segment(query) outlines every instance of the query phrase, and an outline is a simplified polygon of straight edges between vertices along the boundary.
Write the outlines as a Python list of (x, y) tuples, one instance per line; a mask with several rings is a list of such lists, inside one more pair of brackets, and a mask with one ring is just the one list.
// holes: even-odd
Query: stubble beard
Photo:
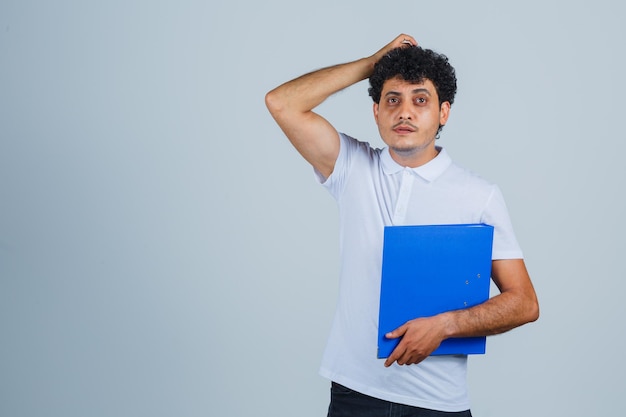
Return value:
[(418, 154), (423, 153), (427, 149), (434, 143), (436, 139), (436, 134), (431, 139), (422, 145), (419, 146), (407, 147), (390, 146), (390, 148), (395, 154), (404, 159), (406, 158), (410, 158)]

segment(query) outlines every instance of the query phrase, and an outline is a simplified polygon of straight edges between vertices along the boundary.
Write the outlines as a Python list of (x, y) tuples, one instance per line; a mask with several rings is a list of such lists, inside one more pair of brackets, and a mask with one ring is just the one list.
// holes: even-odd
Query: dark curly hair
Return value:
[(452, 106), (457, 88), (455, 71), (448, 61), (447, 57), (434, 51), (417, 46), (394, 48), (376, 63), (372, 74), (369, 79), (370, 87), (368, 91), (374, 102), (379, 104), (384, 82), (390, 79), (399, 77), (412, 83), (420, 83), (426, 79), (431, 80), (435, 87), (439, 98), (439, 104), (448, 101)]

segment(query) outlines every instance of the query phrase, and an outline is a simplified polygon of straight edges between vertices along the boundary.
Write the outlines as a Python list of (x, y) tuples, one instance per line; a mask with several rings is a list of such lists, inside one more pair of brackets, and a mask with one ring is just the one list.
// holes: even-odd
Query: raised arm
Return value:
[(339, 136), (334, 127), (325, 119), (312, 110), (333, 94), (369, 77), (373, 70), (375, 63), (390, 50), (405, 45), (418, 45), (412, 36), (402, 34), (373, 55), (351, 62), (326, 68), (309, 73), (281, 85), (268, 93), (265, 98), (266, 105), (272, 116), (299, 153), (317, 170), (326, 178), (332, 173), (339, 150)]

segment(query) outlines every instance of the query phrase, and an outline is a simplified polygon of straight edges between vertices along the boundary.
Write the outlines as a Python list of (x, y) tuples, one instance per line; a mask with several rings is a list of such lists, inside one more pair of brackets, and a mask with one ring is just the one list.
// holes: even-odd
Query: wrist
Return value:
[(443, 335), (443, 339), (459, 336), (459, 330), (456, 318), (458, 317), (455, 311), (451, 311), (449, 312), (442, 313), (438, 316), (441, 322), (441, 327)]
[(360, 79), (361, 81), (369, 78), (373, 72), (375, 65), (377, 61), (373, 55), (369, 57), (365, 57), (360, 59), (354, 62), (360, 67)]

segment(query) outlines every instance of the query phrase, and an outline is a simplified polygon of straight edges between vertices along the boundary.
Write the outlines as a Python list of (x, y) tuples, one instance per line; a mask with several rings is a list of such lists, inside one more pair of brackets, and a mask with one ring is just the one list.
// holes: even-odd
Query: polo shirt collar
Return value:
[(383, 170), (385, 174), (391, 175), (407, 169), (411, 170), (415, 174), (429, 182), (431, 182), (438, 178), (452, 163), (450, 156), (447, 153), (444, 148), (437, 146), (439, 153), (436, 157), (427, 163), (417, 168), (410, 168), (404, 167), (396, 162), (391, 156), (388, 147), (385, 147), (382, 151), (381, 157)]

